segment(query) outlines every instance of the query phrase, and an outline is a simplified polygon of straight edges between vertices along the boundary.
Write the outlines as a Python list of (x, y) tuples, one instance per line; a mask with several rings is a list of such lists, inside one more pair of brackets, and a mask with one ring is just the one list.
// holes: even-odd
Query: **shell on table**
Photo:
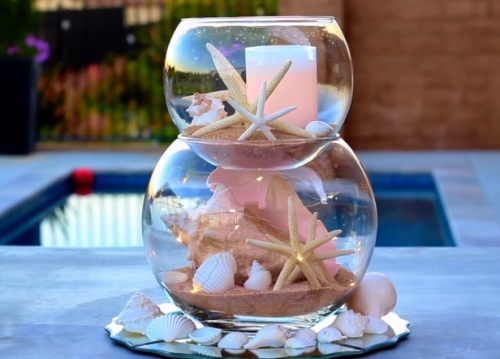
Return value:
[(364, 329), (364, 333), (369, 334), (384, 334), (388, 329), (388, 325), (383, 319), (376, 317), (367, 317), (368, 319), (368, 323)]
[(324, 355), (327, 355), (339, 352), (345, 351), (345, 347), (336, 344), (324, 343), (319, 343), (317, 347), (319, 352)]
[(351, 310), (347, 310), (339, 314), (338, 314), (331, 326), (338, 329), (342, 334), (348, 338), (358, 338), (363, 336), (366, 327), (369, 321), (368, 317), (364, 316), (359, 313), (355, 313)]
[(222, 353), (222, 349), (214, 346), (210, 346), (196, 345), (191, 344), (190, 346), (189, 344), (189, 349), (194, 353), (200, 355), (208, 357), (213, 357), (218, 358), (223, 357)]
[(292, 338), (295, 338), (301, 340), (305, 345), (307, 347), (316, 345), (317, 339), (317, 335), (315, 331), (309, 328), (302, 328), (293, 333)]
[(246, 289), (257, 290), (267, 290), (270, 288), (272, 281), (272, 277), (270, 271), (267, 270), (255, 260), (252, 262), (252, 266), (249, 272), (249, 278), (245, 281), (244, 286)]
[(245, 349), (257, 349), (265, 347), (273, 347), (271, 348), (283, 347), (285, 343), (289, 336), (289, 333), (287, 329), (281, 325), (277, 324), (267, 324), (259, 330), (251, 340), (246, 344), (244, 346)]
[(166, 271), (160, 273), (160, 277), (163, 282), (168, 285), (176, 285), (181, 284), (187, 281), (189, 276), (185, 273), (177, 271)]
[(235, 285), (234, 281), (234, 277), (237, 269), (237, 265), (233, 255), (226, 252), (221, 252), (208, 257), (200, 266), (196, 271), (193, 278), (193, 287), (198, 290), (208, 293), (223, 293), (233, 289)]
[(217, 343), (221, 339), (222, 335), (222, 330), (217, 328), (203, 327), (196, 330), (188, 335), (190, 339), (201, 345), (213, 345)]
[(162, 340), (166, 342), (170, 342), (179, 339), (183, 339), (196, 330), (196, 327), (193, 321), (181, 314), (170, 313), (156, 318), (150, 322), (146, 330), (146, 335), (151, 341)]
[(366, 316), (375, 317), (380, 318), (393, 310), (397, 302), (397, 292), (392, 282), (388, 277), (381, 273), (374, 272), (370, 272), (365, 274), (355, 291), (346, 303), (347, 308)]
[(220, 348), (227, 349), (239, 349), (243, 348), (245, 344), (246, 344), (250, 341), (248, 337), (245, 333), (239, 332), (231, 332), (227, 334), (218, 342), (217, 346)]
[(328, 344), (336, 341), (344, 339), (345, 337), (337, 328), (330, 326), (324, 328), (319, 331), (317, 337), (318, 343), (324, 344)]
[(300, 349), (307, 347), (311, 345), (306, 345), (301, 339), (293, 337), (286, 339), (284, 346), (285, 348)]
[(136, 292), (128, 301), (125, 306), (120, 312), (115, 320), (117, 324), (122, 325), (124, 329), (129, 332), (144, 334), (146, 333), (146, 329), (150, 322), (157, 317), (162, 316), (163, 314), (160, 309), (151, 299), (141, 292)]

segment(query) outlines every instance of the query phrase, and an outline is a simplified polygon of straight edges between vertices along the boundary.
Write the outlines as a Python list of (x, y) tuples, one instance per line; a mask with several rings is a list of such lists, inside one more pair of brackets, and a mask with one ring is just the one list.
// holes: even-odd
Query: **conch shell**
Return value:
[(222, 252), (213, 255), (207, 258), (196, 271), (193, 278), (193, 289), (202, 291), (208, 293), (223, 293), (235, 287), (234, 278), (237, 268), (236, 262), (232, 254), (226, 252)]
[(394, 285), (388, 277), (380, 273), (375, 272), (371, 272), (365, 274), (358, 287), (346, 303), (348, 309), (351, 309), (366, 316), (380, 318), (393, 310), (397, 302), (397, 294)]
[(176, 339), (183, 339), (196, 330), (195, 324), (187, 317), (180, 314), (171, 313), (158, 317), (151, 321), (147, 327), (146, 332), (147, 337), (152, 341), (161, 340), (168, 342), (174, 341)]
[(272, 347), (274, 348), (283, 347), (285, 343), (289, 336), (288, 330), (284, 327), (278, 324), (267, 324), (259, 330), (251, 340), (246, 344), (244, 346), (245, 349), (257, 349), (265, 347)]
[(186, 110), (193, 119), (190, 125), (205, 125), (227, 117), (227, 113), (224, 109), (224, 105), (221, 100), (214, 98), (208, 96), (208, 95), (196, 93), (193, 97), (192, 103), (187, 110)]
[(246, 289), (257, 290), (267, 290), (270, 288), (272, 281), (272, 277), (270, 271), (265, 270), (265, 268), (261, 266), (258, 262), (254, 260), (251, 268), (249, 274), (249, 278), (245, 281), (244, 286)]
[(336, 328), (331, 326), (328, 326), (319, 331), (317, 337), (319, 343), (322, 344), (328, 344), (345, 338), (343, 334)]
[(144, 335), (146, 333), (146, 329), (149, 323), (155, 318), (163, 315), (159, 308), (152, 300), (142, 293), (137, 292), (129, 299), (125, 306), (119, 314), (116, 320), (116, 323), (123, 326), (126, 331), (130, 332), (139, 333)]
[(364, 316), (359, 313), (355, 313), (351, 310), (346, 310), (338, 315), (331, 326), (339, 330), (342, 334), (348, 338), (357, 338), (362, 337), (367, 326), (369, 321), (368, 317)]

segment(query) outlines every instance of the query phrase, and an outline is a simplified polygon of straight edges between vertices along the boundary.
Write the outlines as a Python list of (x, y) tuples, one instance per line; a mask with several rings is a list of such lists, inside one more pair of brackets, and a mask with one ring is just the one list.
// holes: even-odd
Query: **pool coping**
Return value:
[[(400, 173), (432, 173), (456, 246), (500, 246), (500, 185), (497, 180), (496, 171), (500, 164), (500, 151), (466, 151), (446, 152), (432, 151), (422, 152), (356, 151), (366, 171)], [(55, 181), (61, 180), (69, 176), (73, 170), (79, 167), (87, 167), (97, 171), (130, 173), (135, 172), (151, 172), (164, 151), (153, 152), (111, 151), (73, 151), (71, 152), (39, 152), (26, 156), (0, 156), (0, 216), (22, 202), (27, 201)]]

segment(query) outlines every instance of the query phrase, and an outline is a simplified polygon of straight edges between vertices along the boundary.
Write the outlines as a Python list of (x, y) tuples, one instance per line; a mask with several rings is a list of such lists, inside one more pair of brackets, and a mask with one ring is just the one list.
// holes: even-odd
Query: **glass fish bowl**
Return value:
[(166, 150), (153, 171), (144, 201), (142, 221), (143, 237), (149, 263), (156, 279), (170, 300), (188, 316), (206, 325), (228, 328), (256, 328), (269, 323), (281, 323), (291, 328), (310, 327), (342, 307), (363, 277), (370, 261), (375, 244), (377, 227), (377, 213), (371, 185), (357, 157), (339, 134), (350, 104), (352, 93), (351, 60), (346, 42), (335, 20), (329, 17), (250, 17), (246, 18), (184, 19), (176, 30), (168, 47), (165, 63), (165, 93), (168, 110), (179, 131), (179, 136)]

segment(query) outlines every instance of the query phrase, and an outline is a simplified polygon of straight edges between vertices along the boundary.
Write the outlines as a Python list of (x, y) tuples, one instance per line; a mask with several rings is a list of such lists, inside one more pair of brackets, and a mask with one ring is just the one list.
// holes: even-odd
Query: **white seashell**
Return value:
[(307, 347), (311, 346), (315, 346), (317, 341), (317, 335), (315, 331), (309, 328), (304, 328), (297, 330), (292, 336), (292, 338), (296, 338), (301, 340)]
[(224, 351), (230, 354), (235, 355), (240, 355), (246, 352), (246, 349), (224, 349)]
[(193, 278), (193, 288), (209, 293), (223, 293), (234, 288), (234, 277), (237, 267), (236, 262), (232, 254), (226, 252), (222, 252), (213, 255), (207, 258), (196, 271)]
[(244, 345), (248, 343), (249, 339), (247, 335), (241, 332), (231, 332), (226, 335), (218, 342), (217, 346), (221, 348), (228, 349), (239, 349), (243, 348)]
[(380, 318), (376, 317), (367, 317), (369, 321), (364, 330), (364, 333), (369, 334), (384, 334), (388, 329), (388, 325), (385, 321)]
[(266, 349), (250, 350), (250, 352), (259, 358), (267, 358), (271, 359), (280, 358), (284, 358), (288, 357), (288, 355), (286, 349), (282, 348), (278, 348), (276, 349)]
[(197, 343), (201, 345), (212, 345), (217, 343), (221, 339), (222, 333), (222, 329), (208, 327), (200, 328), (189, 334), (189, 338)]
[(355, 291), (346, 303), (348, 308), (367, 316), (380, 318), (393, 310), (397, 302), (397, 294), (394, 285), (388, 277), (380, 273), (374, 272), (366, 273)]
[(254, 260), (251, 268), (249, 274), (249, 278), (245, 281), (244, 286), (246, 289), (257, 290), (267, 290), (270, 288), (272, 281), (272, 277), (270, 271), (265, 270), (265, 268), (261, 266), (258, 262)]
[(155, 318), (163, 315), (159, 308), (152, 300), (142, 293), (137, 292), (129, 299), (125, 306), (116, 318), (116, 323), (123, 326), (126, 331), (145, 335), (148, 324)]
[(314, 121), (310, 122), (306, 125), (305, 130), (314, 133), (319, 137), (327, 137), (333, 135), (334, 131), (334, 129), (328, 124), (322, 121)]
[(189, 276), (185, 273), (180, 272), (176, 271), (168, 271), (166, 272), (161, 272), (159, 275), (161, 279), (165, 284), (170, 285), (174, 285), (181, 284), (187, 281)]
[(358, 313), (355, 313), (351, 310), (347, 310), (339, 314), (338, 314), (331, 326), (338, 329), (342, 334), (348, 338), (357, 338), (362, 337), (365, 329), (369, 321), (367, 317), (362, 315)]
[(286, 350), (287, 357), (293, 357), (300, 356), (306, 353), (306, 352), (305, 348), (293, 348), (285, 347), (285, 352)]
[(151, 321), (146, 330), (146, 335), (151, 341), (162, 340), (166, 342), (170, 342), (176, 339), (182, 339), (187, 338), (189, 334), (193, 332), (196, 328), (194, 323), (190, 319), (183, 315), (179, 314), (169, 313)]
[(324, 344), (332, 343), (332, 342), (340, 340), (345, 338), (341, 332), (336, 328), (330, 326), (325, 328), (324, 328), (318, 332), (317, 339), (319, 343)]
[(208, 96), (204, 94), (195, 94), (192, 99), (192, 103), (186, 111), (188, 112), (193, 119), (191, 123), (193, 125), (202, 125), (209, 124), (216, 121), (227, 117), (227, 113), (224, 109), (224, 105), (221, 100), (214, 98)]
[(258, 349), (264, 347), (283, 347), (286, 341), (289, 336), (288, 330), (284, 327), (278, 324), (267, 324), (259, 330), (251, 340), (246, 344), (244, 346), (245, 349)]
[(191, 349), (193, 353), (200, 355), (210, 357), (214, 357), (218, 358), (222, 357), (222, 349), (220, 348), (215, 347), (211, 346), (193, 345), (189, 345), (190, 351)]
[(339, 352), (345, 351), (346, 349), (345, 347), (335, 344), (319, 343), (318, 346), (318, 351), (323, 355), (327, 355)]
[(304, 348), (309, 346), (311, 345), (306, 345), (302, 340), (298, 338), (293, 337), (287, 339), (284, 345), (286, 348), (290, 348), (297, 349)]

